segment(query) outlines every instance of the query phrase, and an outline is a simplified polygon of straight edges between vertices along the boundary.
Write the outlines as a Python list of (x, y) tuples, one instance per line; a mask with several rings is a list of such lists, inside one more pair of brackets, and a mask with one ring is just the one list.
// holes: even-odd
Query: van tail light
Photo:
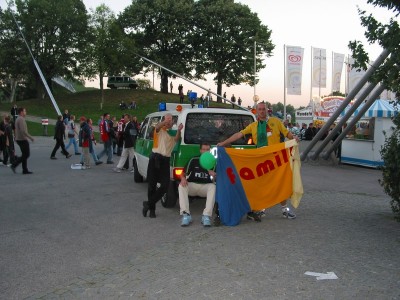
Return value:
[(184, 168), (174, 168), (173, 171), (173, 178), (176, 180), (180, 180), (181, 178), (181, 176), (184, 170)]

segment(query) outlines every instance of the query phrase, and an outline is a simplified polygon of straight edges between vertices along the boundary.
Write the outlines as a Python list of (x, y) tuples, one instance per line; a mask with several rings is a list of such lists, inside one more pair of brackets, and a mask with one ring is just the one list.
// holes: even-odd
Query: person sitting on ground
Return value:
[(128, 108), (131, 109), (136, 109), (137, 106), (136, 101), (132, 101), (129, 106)]
[[(181, 176), (181, 181), (178, 188), (179, 194), (180, 213), (182, 216), (181, 226), (188, 226), (192, 221), (189, 206), (189, 196), (194, 196), (207, 197), (206, 206), (203, 212), (201, 223), (206, 227), (211, 227), (211, 219), (213, 207), (214, 208), (216, 187), (213, 181), (217, 174), (212, 170), (203, 169), (200, 165), (200, 161), (199, 157), (194, 157), (189, 162)], [(204, 142), (200, 144), (200, 153), (210, 152), (211, 145)]]
[(127, 109), (127, 106), (124, 101), (120, 101), (122, 102), (119, 104), (120, 109), (123, 110)]

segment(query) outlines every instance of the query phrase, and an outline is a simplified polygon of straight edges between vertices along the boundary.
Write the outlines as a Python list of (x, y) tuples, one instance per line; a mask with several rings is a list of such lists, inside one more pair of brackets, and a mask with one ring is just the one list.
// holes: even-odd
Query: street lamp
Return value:
[(256, 66), (256, 48), (257, 44), (255, 39), (254, 42), (254, 98), (256, 95), (256, 71), (257, 73)]

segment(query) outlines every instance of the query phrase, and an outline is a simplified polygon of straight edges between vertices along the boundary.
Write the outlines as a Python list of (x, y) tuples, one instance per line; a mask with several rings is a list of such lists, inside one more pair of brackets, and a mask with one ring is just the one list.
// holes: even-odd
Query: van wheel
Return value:
[(161, 199), (161, 203), (163, 207), (168, 208), (176, 207), (175, 206), (178, 198), (177, 191), (176, 182), (174, 181), (170, 181), (168, 189)]
[(143, 176), (141, 176), (138, 170), (136, 159), (135, 158), (133, 162), (134, 174), (134, 182), (139, 183), (143, 182)]
[(110, 87), (111, 89), (115, 89), (118, 88), (114, 85), (111, 85)]
[(132, 89), (136, 89), (138, 87), (134, 85), (130, 85), (129, 88)]

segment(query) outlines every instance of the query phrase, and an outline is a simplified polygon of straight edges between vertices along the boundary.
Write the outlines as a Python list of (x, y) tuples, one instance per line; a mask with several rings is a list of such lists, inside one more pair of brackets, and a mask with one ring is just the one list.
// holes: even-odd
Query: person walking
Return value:
[(50, 158), (54, 160), (57, 159), (55, 156), (57, 150), (61, 147), (61, 150), (62, 154), (66, 156), (66, 158), (70, 158), (72, 155), (68, 153), (64, 144), (65, 134), (65, 125), (63, 121), (63, 116), (59, 115), (57, 119), (57, 121), (55, 127), (54, 139), (56, 140), (56, 144), (52, 150)]
[[(99, 160), (95, 151), (94, 148), (93, 144), (95, 145), (97, 144), (96, 140), (94, 136), (93, 129), (93, 122), (91, 118), (88, 118), (87, 121), (86, 121), (89, 127), (90, 131), (90, 137), (92, 142), (92, 146), (91, 150), (89, 147), (89, 150), (90, 154), (91, 154), (96, 166), (102, 164), (103, 162)], [(80, 163), (83, 167), (84, 165), (84, 157), (83, 153), (81, 154)]]
[[(3, 165), (8, 166), (11, 166), (12, 163), (15, 162), (16, 157), (15, 154), (13, 131), (11, 124), (11, 117), (7, 115), (4, 117), (3, 124), (3, 136), (4, 140), (3, 159)], [(11, 165), (7, 164), (9, 159), (10, 164)]]
[(129, 165), (128, 169), (130, 170), (132, 169), (134, 154), (134, 139), (137, 134), (137, 130), (131, 120), (131, 118), (129, 114), (125, 114), (124, 117), (124, 123), (125, 125), (121, 138), (123, 141), (123, 146), (120, 159), (117, 165), (114, 169), (115, 172), (120, 173), (125, 164), (127, 159), (128, 159)]
[[(142, 212), (144, 217), (147, 217), (148, 210), (150, 213), (149, 218), (156, 218), (155, 210), (156, 208), (156, 203), (160, 200), (167, 190), (170, 178), (170, 157), (176, 142), (180, 140), (181, 136), (182, 124), (179, 125), (175, 136), (171, 136), (169, 132), (173, 125), (173, 119), (172, 114), (168, 113), (164, 116), (164, 120), (155, 125), (153, 147), (149, 160), (147, 173), (148, 187), (148, 201), (144, 201)], [(160, 183), (159, 187), (156, 186)]]
[[(293, 139), (294, 137), (292, 133), (285, 128), (280, 120), (275, 117), (269, 117), (267, 113), (266, 102), (261, 102), (256, 105), (258, 120), (250, 124), (244, 129), (234, 134), (224, 141), (217, 144), (217, 146), (226, 146), (248, 134), (251, 134), (253, 141), (257, 148), (280, 143), (280, 138), (281, 134), (289, 139)], [(291, 219), (297, 218), (295, 214), (288, 209), (286, 200), (281, 202), (282, 215), (286, 218)], [(247, 218), (261, 223), (261, 212), (248, 212)]]
[(112, 158), (113, 158), (112, 140), (111, 133), (112, 129), (110, 126), (110, 114), (106, 112), (103, 116), (103, 120), (101, 122), (99, 126), (100, 132), (100, 136), (104, 147), (102, 151), (98, 154), (98, 158), (101, 159), (106, 153), (107, 157), (107, 164), (113, 164)]
[(21, 106), (18, 110), (18, 117), (15, 123), (15, 139), (17, 143), (20, 148), (22, 154), (15, 161), (11, 166), (11, 170), (16, 174), (16, 167), (20, 164), (22, 164), (23, 174), (31, 174), (34, 172), (29, 171), (27, 165), (27, 161), (30, 155), (30, 148), (28, 138), (32, 143), (35, 139), (29, 134), (25, 118), (26, 116), (26, 109)]
[(86, 117), (82, 116), (80, 118), (79, 145), (81, 148), (82, 146), (82, 151), (84, 158), (84, 164), (81, 169), (90, 169), (90, 158), (89, 154), (92, 150), (93, 152), (93, 147), (92, 143), (91, 136), (90, 128), (87, 122)]
[[(75, 115), (70, 115), (69, 120), (67, 123), (67, 126), (69, 142), (65, 147), (66, 151), (71, 145), (71, 143), (74, 147), (75, 155), (79, 155), (81, 154), (79, 151), (75, 136), (79, 135), (78, 134), (75, 123)], [(64, 122), (65, 124), (65, 120), (64, 118)]]

